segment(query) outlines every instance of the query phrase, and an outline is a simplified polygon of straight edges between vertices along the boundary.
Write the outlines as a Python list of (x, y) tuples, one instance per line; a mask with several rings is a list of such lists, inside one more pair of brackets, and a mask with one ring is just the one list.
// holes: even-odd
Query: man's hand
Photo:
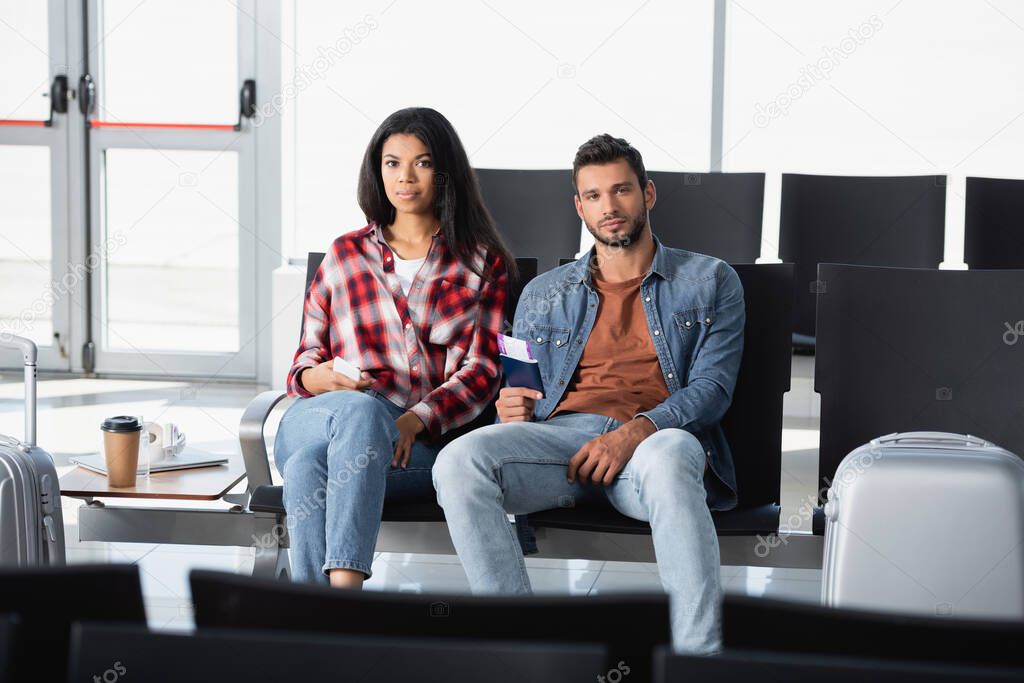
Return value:
[(536, 400), (543, 398), (543, 393), (533, 389), (520, 387), (503, 387), (500, 391), (496, 406), (499, 419), (501, 423), (524, 421), (530, 421), (533, 416)]
[(333, 370), (333, 360), (328, 360), (312, 368), (304, 369), (299, 376), (299, 382), (309, 393), (316, 395), (337, 390), (355, 390), (360, 391), (373, 385), (373, 380), (367, 379), (354, 380)]
[(411, 456), (411, 449), (417, 435), (426, 428), (416, 413), (406, 412), (396, 419), (395, 423), (400, 433), (399, 437), (396, 443), (393, 458), (391, 464), (391, 468), (400, 467), (405, 468)]
[(567, 477), (570, 483), (574, 483), (578, 477), (580, 481), (609, 486), (614, 482), (616, 476), (624, 467), (634, 453), (637, 446), (646, 438), (656, 431), (655, 425), (645, 417), (637, 417), (615, 430), (591, 439), (569, 460)]

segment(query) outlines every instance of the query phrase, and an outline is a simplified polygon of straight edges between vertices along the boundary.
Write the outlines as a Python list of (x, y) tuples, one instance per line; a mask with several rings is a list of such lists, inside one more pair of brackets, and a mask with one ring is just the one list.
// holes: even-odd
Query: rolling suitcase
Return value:
[(1012, 453), (976, 437), (938, 432), (907, 432), (880, 437), (850, 452), (838, 467), (825, 504), (825, 544), (821, 599), (825, 605), (959, 618), (1024, 618), (1024, 461)]
[(36, 429), (36, 345), (30, 340), (6, 334), (0, 336), (0, 347), (17, 349), (22, 352), (25, 366), (25, 442), (9, 436), (0, 435), (0, 567), (26, 567), (65, 564), (64, 531), (58, 478), (51, 455), (35, 445)]

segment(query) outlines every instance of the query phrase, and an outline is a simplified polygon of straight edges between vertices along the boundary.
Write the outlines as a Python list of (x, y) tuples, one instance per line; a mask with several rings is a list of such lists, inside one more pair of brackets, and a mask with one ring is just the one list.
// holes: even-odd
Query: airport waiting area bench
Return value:
[[(789, 388), (791, 365), (792, 266), (788, 264), (733, 265), (743, 283), (746, 300), (746, 341), (732, 404), (722, 423), (731, 447), (736, 471), (739, 504), (734, 510), (712, 513), (720, 541), (722, 563), (753, 566), (761, 565), (818, 568), (821, 560), (821, 539), (808, 534), (792, 533), (779, 540), (783, 396)], [(528, 515), (536, 539), (539, 557), (655, 562), (649, 524), (623, 516), (609, 506), (597, 505), (550, 510)], [(248, 479), (249, 512), (274, 517), (277, 533), (262, 540), (255, 574), (280, 576), (287, 573), (287, 538), (281, 486), (273, 486), (264, 429), (272, 410), (287, 397), (282, 391), (266, 391), (253, 399), (241, 420), (240, 441)], [(385, 503), (377, 550), (390, 552), (454, 554), (441, 507), (433, 499), (416, 502)], [(526, 282), (537, 273), (537, 259), (517, 258), (521, 276), (510, 310)], [(307, 289), (324, 255), (311, 252), (307, 264)], [(458, 432), (494, 422), (493, 405), (473, 423)]]

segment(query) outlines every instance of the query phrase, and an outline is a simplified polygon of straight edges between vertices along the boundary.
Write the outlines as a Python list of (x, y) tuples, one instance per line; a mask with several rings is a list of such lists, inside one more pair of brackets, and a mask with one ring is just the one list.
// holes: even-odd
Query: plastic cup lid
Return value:
[(101, 431), (114, 432), (131, 432), (140, 431), (142, 427), (137, 418), (133, 416), (115, 416), (104, 420), (101, 426)]

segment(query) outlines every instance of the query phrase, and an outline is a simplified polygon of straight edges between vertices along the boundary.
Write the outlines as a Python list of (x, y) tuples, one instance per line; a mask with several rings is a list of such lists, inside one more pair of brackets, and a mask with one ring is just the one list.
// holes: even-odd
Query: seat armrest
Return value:
[(265, 424), (271, 412), (276, 405), (287, 397), (286, 393), (274, 390), (261, 393), (248, 404), (240, 421), (239, 430), (240, 447), (245, 467), (247, 479), (247, 490), (250, 496), (257, 487), (272, 484), (270, 465), (264, 435)]
[(283, 487), (279, 486), (263, 486), (255, 488), (249, 501), (249, 510), (253, 512), (268, 512), (279, 515), (285, 513), (283, 501)]

